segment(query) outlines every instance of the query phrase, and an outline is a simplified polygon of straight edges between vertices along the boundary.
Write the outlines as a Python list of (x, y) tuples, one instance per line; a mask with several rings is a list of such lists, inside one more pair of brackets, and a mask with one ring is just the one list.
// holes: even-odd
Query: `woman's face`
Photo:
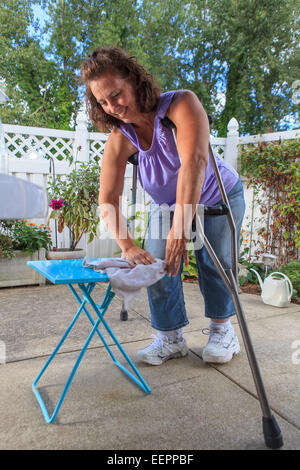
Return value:
[(117, 75), (111, 72), (107, 72), (95, 79), (88, 82), (90, 89), (98, 103), (100, 104), (104, 111), (106, 113), (118, 119), (128, 123), (135, 121), (138, 114), (140, 114), (138, 110), (134, 89), (129, 79), (124, 79)]

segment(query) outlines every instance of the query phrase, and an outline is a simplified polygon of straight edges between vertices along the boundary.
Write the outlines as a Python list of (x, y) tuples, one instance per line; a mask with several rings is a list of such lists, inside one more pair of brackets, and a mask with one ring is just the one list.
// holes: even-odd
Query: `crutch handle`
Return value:
[(229, 213), (229, 209), (227, 205), (223, 202), (218, 206), (204, 206), (204, 216), (219, 216), (226, 215)]

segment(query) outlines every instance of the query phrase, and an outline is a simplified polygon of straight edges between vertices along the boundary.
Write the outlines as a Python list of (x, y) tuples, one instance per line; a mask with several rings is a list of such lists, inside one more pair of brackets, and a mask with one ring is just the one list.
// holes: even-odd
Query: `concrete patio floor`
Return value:
[[(149, 344), (153, 332), (149, 320), (149, 309), (145, 290), (130, 306), (128, 322), (120, 322), (121, 300), (115, 297), (105, 317), (117, 337), (151, 388), (151, 394), (147, 395), (131, 381), (115, 366), (99, 338), (94, 337), (80, 365), (55, 422), (47, 425), (31, 388), (33, 381), (62, 336), (78, 308), (78, 304), (67, 287), (48, 285), (0, 289), (0, 345), (5, 348), (6, 362), (0, 365), (0, 448), (23, 450), (34, 449), (177, 450), (266, 449), (262, 432), (261, 410), (236, 317), (233, 321), (243, 351), (226, 365), (205, 364), (201, 358), (201, 351), (208, 338), (201, 332), (210, 322), (203, 316), (203, 300), (196, 284), (184, 284), (185, 299), (190, 323), (184, 330), (190, 353), (184, 358), (169, 361), (158, 367), (141, 363), (136, 356), (137, 350)], [(290, 304), (289, 308), (276, 308), (262, 304), (260, 296), (241, 293), (241, 298), (270, 405), (282, 432), (284, 443), (283, 449), (300, 450), (300, 305)], [(83, 313), (58, 354), (40, 381), (39, 390), (51, 412), (55, 405), (72, 367), (91, 329), (91, 324)], [(104, 290), (102, 286), (96, 286), (94, 298), (100, 303)]]

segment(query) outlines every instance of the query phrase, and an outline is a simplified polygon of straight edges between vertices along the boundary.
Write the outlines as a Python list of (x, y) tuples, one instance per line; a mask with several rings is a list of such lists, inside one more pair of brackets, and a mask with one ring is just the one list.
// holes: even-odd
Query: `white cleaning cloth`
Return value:
[(166, 262), (160, 259), (155, 259), (155, 263), (147, 265), (139, 264), (133, 267), (123, 258), (103, 258), (105, 259), (93, 260), (84, 259), (83, 266), (93, 269), (98, 272), (103, 272), (107, 274), (113, 290), (124, 302), (125, 309), (127, 309), (130, 301), (135, 297), (140, 294), (141, 288), (150, 286), (163, 278), (166, 274)]

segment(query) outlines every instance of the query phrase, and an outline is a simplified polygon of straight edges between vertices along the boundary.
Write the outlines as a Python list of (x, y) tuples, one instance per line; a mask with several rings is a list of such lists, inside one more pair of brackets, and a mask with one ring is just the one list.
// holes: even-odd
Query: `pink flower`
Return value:
[(62, 208), (64, 204), (64, 201), (61, 199), (58, 200), (52, 199), (50, 205), (50, 207), (54, 210), (58, 210)]

